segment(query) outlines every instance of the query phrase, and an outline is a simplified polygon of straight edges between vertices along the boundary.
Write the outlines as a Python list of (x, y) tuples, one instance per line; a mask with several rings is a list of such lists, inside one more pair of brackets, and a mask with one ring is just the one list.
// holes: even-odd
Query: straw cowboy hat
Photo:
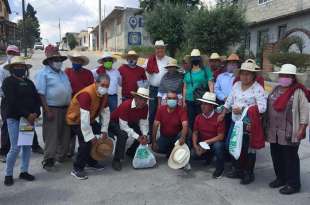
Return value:
[(104, 160), (106, 158), (112, 155), (113, 149), (113, 141), (110, 139), (106, 137), (107, 138), (102, 138), (98, 139), (96, 143), (93, 145), (92, 146), (91, 153), (90, 153), (92, 158), (98, 161)]
[(100, 64), (103, 64), (103, 61), (106, 59), (112, 59), (112, 60), (114, 63), (117, 59), (113, 56), (111, 52), (107, 51), (104, 51), (102, 57), (96, 61)]
[(199, 49), (193, 49), (191, 53), (190, 57), (201, 57), (201, 53)]
[(177, 142), (174, 147), (170, 155), (168, 162), (168, 166), (173, 169), (179, 169), (185, 167), (188, 163), (190, 159), (190, 152), (189, 148), (186, 144), (180, 145), (179, 142)]
[(236, 70), (238, 73), (243, 70), (246, 71), (255, 72), (259, 72), (262, 70), (257, 70), (260, 68), (255, 62), (253, 59), (250, 59), (246, 60), (243, 64), (242, 62), (241, 68)]
[(26, 64), (24, 57), (18, 56), (16, 56), (11, 59), (11, 63), (4, 66), (4, 69), (9, 70), (15, 65), (23, 65), (28, 69), (29, 69), (33, 66), (29, 64)]
[(141, 88), (138, 88), (137, 92), (133, 92), (132, 90), (131, 94), (135, 96), (139, 96), (146, 99), (151, 99), (149, 96), (149, 89), (144, 88), (140, 87)]
[(6, 50), (6, 53), (13, 52), (19, 54), (20, 54), (20, 51), (18, 47), (14, 45), (9, 45)]
[(177, 60), (176, 59), (172, 59), (168, 62), (167, 66), (164, 67), (168, 69), (170, 67), (176, 67), (174, 68), (179, 69), (180, 68), (177, 63)]
[(212, 53), (209, 59), (210, 60), (221, 60), (221, 58), (219, 54), (217, 53)]
[(159, 41), (155, 41), (154, 47), (156, 48), (165, 47), (168, 45), (166, 44), (165, 44), (163, 40), (157, 40)]
[(198, 101), (211, 104), (219, 106), (218, 105), (218, 103), (216, 103), (216, 95), (214, 93), (206, 92), (203, 96), (202, 98), (197, 99)]
[(122, 58), (127, 59), (128, 57), (132, 57), (139, 58), (139, 56), (134, 50), (130, 50), (130, 52), (129, 50), (127, 54), (123, 54), (122, 57)]
[(278, 74), (282, 74), (297, 75), (302, 75), (301, 73), (297, 73), (297, 67), (295, 65), (291, 64), (285, 64), (281, 66), (280, 71), (276, 72), (274, 72), (272, 73)]
[(80, 54), (81, 53), (75, 52), (73, 53), (68, 55), (68, 59), (69, 58), (71, 62), (76, 62), (74, 61), (79, 60), (83, 61), (82, 65), (85, 66), (89, 64), (89, 58)]
[(48, 65), (48, 61), (50, 60), (57, 59), (61, 61), (65, 61), (67, 58), (66, 56), (62, 56), (59, 52), (57, 48), (53, 46), (48, 46), (47, 48), (46, 46), (45, 53), (46, 57), (43, 61), (44, 66), (45, 65)]
[(239, 56), (236, 54), (234, 53), (230, 55), (226, 60), (226, 62), (232, 61), (236, 61), (239, 62), (240, 60)]

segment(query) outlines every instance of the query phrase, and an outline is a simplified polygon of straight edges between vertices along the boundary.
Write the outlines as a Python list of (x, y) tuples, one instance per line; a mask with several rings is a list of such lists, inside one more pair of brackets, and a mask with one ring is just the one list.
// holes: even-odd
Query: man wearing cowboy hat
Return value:
[[(79, 147), (77, 155), (73, 165), (73, 169), (71, 175), (78, 179), (86, 179), (88, 178), (84, 170), (85, 166), (88, 165), (91, 169), (102, 170), (104, 167), (95, 160), (90, 155), (92, 144), (96, 143), (97, 139), (96, 135), (102, 135), (102, 137), (107, 137), (108, 124), (109, 120), (109, 110), (104, 108), (108, 107), (107, 106), (108, 100), (108, 90), (110, 78), (107, 74), (101, 74), (96, 77), (96, 82), (89, 86), (83, 89), (74, 96), (70, 104), (66, 117), (67, 122), (74, 134), (78, 136), (79, 143)], [(100, 114), (103, 120), (101, 127), (95, 120)]]
[[(71, 85), (72, 91), (72, 97), (81, 90), (86, 87), (94, 83), (94, 78), (92, 72), (89, 70), (82, 67), (88, 65), (89, 61), (88, 57), (84, 56), (77, 52), (72, 53), (74, 54), (68, 55), (68, 57), (72, 64), (72, 68), (67, 68), (66, 67), (65, 72), (69, 79)], [(70, 149), (68, 155), (69, 156), (73, 156), (75, 150), (76, 138), (74, 134), (73, 136), (71, 131), (71, 136)]]
[(214, 79), (216, 80), (217, 78), (223, 71), (221, 67), (221, 58), (219, 54), (217, 53), (212, 53), (209, 60), (209, 65), (213, 73)]
[(123, 55), (123, 58), (127, 60), (127, 64), (123, 64), (119, 69), (120, 74), (122, 78), (122, 100), (124, 101), (128, 99), (132, 99), (133, 97), (134, 96), (130, 93), (132, 92), (136, 92), (139, 87), (148, 87), (146, 86), (147, 78), (145, 72), (145, 70), (141, 67), (137, 65), (137, 61), (139, 57), (139, 56), (135, 51), (131, 50), (127, 52), (129, 53)]
[(97, 62), (101, 65), (96, 69), (92, 70), (93, 76), (96, 78), (99, 74), (103, 74), (104, 73), (108, 74), (110, 78), (110, 83), (108, 91), (109, 97), (109, 106), (110, 112), (112, 112), (117, 108), (118, 104), (118, 87), (121, 86), (121, 76), (119, 70), (115, 68), (115, 64), (117, 60), (112, 54), (111, 52), (105, 51), (104, 51), (103, 55)]
[(61, 56), (57, 48), (52, 46), (48, 46), (45, 51), (46, 57), (43, 61), (44, 67), (37, 73), (36, 80), (36, 86), (40, 96), (44, 112), (43, 115), (43, 138), (45, 143), (44, 158), (42, 164), (44, 169), (50, 170), (54, 167), (56, 159), (62, 161), (66, 156), (68, 152), (70, 139), (70, 128), (65, 121), (66, 112), (72, 96), (72, 91), (70, 82), (66, 74), (62, 71), (63, 63), (67, 58), (66, 56)]
[(225, 127), (224, 122), (218, 122), (217, 119), (219, 114), (216, 113), (214, 109), (218, 104), (216, 102), (216, 97), (214, 93), (206, 92), (201, 99), (197, 100), (201, 102), (201, 107), (202, 113), (196, 117), (194, 125), (192, 141), (193, 141), (194, 155), (195, 156), (201, 157), (205, 159), (210, 163), (211, 159), (207, 159), (208, 155), (206, 155), (209, 149), (215, 154), (216, 158), (216, 169), (213, 174), (213, 178), (219, 178), (222, 174), (224, 170), (224, 147), (223, 138), (224, 140)]
[(126, 144), (128, 136), (134, 138), (134, 142), (131, 146), (126, 153), (129, 157), (134, 157), (137, 147), (141, 144), (147, 144), (148, 123), (147, 117), (148, 115), (148, 109), (147, 102), (149, 98), (149, 90), (145, 88), (140, 88), (135, 92), (130, 93), (135, 97), (125, 101), (111, 114), (111, 118), (109, 126), (109, 134), (110, 132), (117, 137), (117, 142), (116, 144), (114, 158), (112, 164), (113, 169), (120, 171), (122, 168), (121, 160), (124, 159)]

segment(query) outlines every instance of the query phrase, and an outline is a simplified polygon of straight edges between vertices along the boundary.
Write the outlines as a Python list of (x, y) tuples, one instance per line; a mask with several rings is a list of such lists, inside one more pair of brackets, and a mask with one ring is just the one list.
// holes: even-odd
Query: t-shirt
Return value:
[(214, 113), (213, 116), (208, 119), (204, 116), (201, 114), (196, 117), (193, 130), (198, 132), (198, 140), (199, 142), (211, 139), (217, 136), (219, 135), (217, 134), (223, 133), (225, 132), (225, 128), (224, 121), (222, 122), (217, 122), (217, 119), (219, 114), (218, 113)]
[(162, 136), (167, 137), (173, 137), (177, 136), (182, 129), (182, 122), (187, 121), (188, 121), (188, 119), (186, 111), (182, 108), (178, 106), (173, 112), (169, 113), (167, 109), (168, 109), (167, 105), (164, 105), (158, 108), (155, 120), (160, 122), (160, 129)]
[(111, 117), (110, 120), (113, 121), (117, 121), (120, 119), (129, 123), (136, 123), (140, 121), (142, 119), (147, 119), (148, 113), (148, 106), (146, 106), (143, 108), (132, 108), (132, 103), (133, 99), (129, 99), (129, 100), (124, 101), (116, 110), (111, 113)]
[(186, 85), (186, 92), (185, 99), (189, 101), (194, 101), (194, 98), (193, 93), (196, 88), (203, 84), (208, 85), (208, 81), (213, 80), (213, 74), (210, 68), (208, 67), (204, 67), (205, 71), (202, 69), (195, 71), (187, 72), (184, 77), (184, 82)]
[(65, 71), (69, 79), (72, 89), (73, 92), (72, 95), (73, 96), (81, 90), (86, 87), (94, 83), (94, 79), (92, 74), (91, 71), (88, 70), (83, 68), (81, 70), (77, 71), (75, 71), (71, 68), (67, 68)]
[(138, 86), (137, 82), (143, 80), (147, 80), (146, 73), (145, 75), (145, 70), (141, 67), (137, 66), (136, 68), (131, 68), (127, 65), (123, 64), (119, 69), (120, 74), (122, 78), (122, 95), (123, 97), (132, 98), (131, 92), (134, 91), (134, 92), (137, 91), (138, 87)]

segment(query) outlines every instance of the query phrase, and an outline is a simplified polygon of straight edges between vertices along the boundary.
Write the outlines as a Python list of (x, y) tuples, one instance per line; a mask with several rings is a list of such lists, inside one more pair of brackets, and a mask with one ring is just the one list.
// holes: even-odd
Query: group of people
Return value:
[[(43, 124), (44, 158), (42, 162), (43, 168), (49, 171), (55, 169), (55, 162), (64, 162), (74, 154), (77, 136), (79, 146), (73, 165), (71, 175), (78, 179), (88, 179), (85, 167), (100, 170), (105, 167), (99, 161), (113, 152), (112, 168), (120, 172), (125, 155), (132, 159), (139, 145), (149, 144), (154, 152), (164, 154), (168, 157), (182, 153), (185, 156), (176, 156), (171, 159), (176, 167), (191, 170), (189, 158), (193, 160), (205, 160), (209, 165), (215, 156), (215, 170), (212, 177), (218, 178), (223, 175), (226, 158), (232, 161), (232, 169), (227, 173), (227, 177), (240, 179), (240, 183), (245, 185), (255, 181), (254, 171), (257, 151), (265, 146), (265, 141), (269, 142), (276, 178), (268, 185), (272, 188), (280, 188), (281, 194), (292, 194), (300, 191), (301, 186), (298, 150), (301, 141), (306, 135), (306, 128), (309, 122), (309, 91), (298, 80), (297, 67), (291, 64), (286, 64), (276, 73), (279, 77), (278, 84), (268, 96), (264, 89), (264, 80), (258, 65), (251, 58), (241, 63), (238, 55), (232, 54), (223, 61), (218, 53), (213, 53), (209, 59), (209, 65), (205, 65), (200, 51), (195, 49), (186, 57), (187, 65), (182, 69), (174, 59), (166, 55), (164, 42), (160, 40), (155, 42), (155, 53), (147, 59), (144, 65), (137, 65), (139, 56), (133, 49), (122, 57), (128, 61), (117, 69), (115, 56), (106, 51), (98, 61), (100, 67), (90, 70), (85, 68), (89, 62), (88, 57), (75, 53), (63, 57), (55, 47), (49, 45), (45, 51), (46, 57), (42, 62), (44, 66), (37, 74), (33, 83), (28, 77), (31, 66), (19, 54), (18, 47), (8, 47), (8, 57), (15, 50), (15, 57), (9, 57), (1, 72), (6, 72), (6, 78), (1, 74), (2, 99), (1, 108), (3, 123), (2, 129), (7, 129), (10, 147), (6, 157), (5, 179), (4, 185), (13, 185), (13, 168), (20, 149), (22, 150), (20, 179), (31, 181), (36, 178), (28, 172), (31, 146), (17, 146), (20, 118), (26, 118), (30, 125), (34, 125), (36, 120), (40, 115), (42, 106)], [(240, 121), (244, 122), (241, 153), (239, 158), (227, 157), (231, 139), (235, 125)], [(68, 57), (73, 67), (63, 69), (63, 63)], [(186, 147), (185, 152), (174, 152), (175, 146)], [(133, 142), (126, 151), (127, 138), (133, 138)], [(186, 150), (191, 151), (185, 157)], [(118, 91), (121, 86), (121, 97)], [(7, 133), (2, 131), (2, 137)], [(100, 144), (105, 146), (99, 148)]]

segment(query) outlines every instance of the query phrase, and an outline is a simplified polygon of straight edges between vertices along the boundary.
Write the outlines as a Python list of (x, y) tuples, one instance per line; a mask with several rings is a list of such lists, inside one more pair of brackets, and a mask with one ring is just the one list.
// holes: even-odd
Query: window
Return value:
[(269, 2), (273, 0), (258, 0), (258, 4), (264, 4)]
[(278, 40), (282, 39), (285, 35), (287, 30), (287, 25), (282, 25), (278, 27)]
[(268, 29), (264, 30), (258, 31), (257, 49), (258, 52), (262, 49), (265, 44), (269, 42), (269, 30)]

